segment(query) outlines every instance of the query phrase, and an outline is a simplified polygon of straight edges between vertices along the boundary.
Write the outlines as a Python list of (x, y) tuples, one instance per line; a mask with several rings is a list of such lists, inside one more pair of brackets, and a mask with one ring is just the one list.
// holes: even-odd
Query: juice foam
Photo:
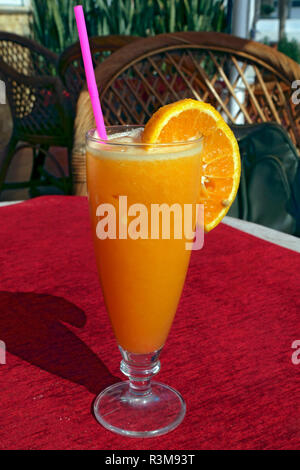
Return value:
[(142, 159), (170, 159), (188, 157), (192, 155), (196, 152), (199, 153), (202, 148), (202, 143), (201, 139), (182, 142), (171, 144), (163, 144), (154, 146), (144, 144), (141, 139), (143, 128), (135, 128), (127, 132), (112, 134), (114, 135), (108, 135), (108, 140), (106, 150), (102, 144), (101, 152), (99, 149), (99, 144), (97, 141), (99, 138), (96, 130), (94, 134), (94, 140), (90, 140), (88, 151), (98, 158), (123, 159), (129, 159), (133, 160)]

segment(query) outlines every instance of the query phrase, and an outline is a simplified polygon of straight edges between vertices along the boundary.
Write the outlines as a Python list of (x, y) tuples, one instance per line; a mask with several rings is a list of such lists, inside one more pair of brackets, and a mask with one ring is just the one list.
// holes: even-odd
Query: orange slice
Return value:
[(161, 107), (150, 119), (145, 127), (142, 137), (143, 143), (162, 143), (179, 142), (203, 136), (202, 163), (203, 161), (200, 201), (204, 206), (204, 228), (207, 233), (218, 225), (229, 209), (236, 195), (239, 186), (241, 167), (239, 149), (237, 142), (231, 130), (217, 110), (207, 103), (191, 99), (185, 99)]

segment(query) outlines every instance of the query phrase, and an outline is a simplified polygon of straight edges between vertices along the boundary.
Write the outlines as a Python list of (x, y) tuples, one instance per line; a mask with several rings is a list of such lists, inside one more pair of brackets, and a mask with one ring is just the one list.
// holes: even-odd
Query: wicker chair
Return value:
[[(274, 121), (283, 125), (288, 131), (294, 143), (300, 148), (299, 128), (300, 120), (300, 109), (291, 102), (291, 83), (300, 76), (300, 66), (288, 57), (265, 45), (221, 33), (181, 32), (161, 35), (140, 40), (117, 51), (96, 68), (96, 76), (105, 120), (108, 125), (128, 123), (145, 123), (157, 108), (172, 101), (188, 97), (210, 102), (218, 109), (229, 123), (248, 123)], [(72, 162), (75, 194), (86, 194), (84, 146), (85, 132), (95, 126), (91, 105), (87, 91), (84, 88), (78, 100), (75, 126)]]
[[(85, 74), (82, 57), (79, 41), (70, 46), (63, 52), (59, 58), (57, 67), (58, 73), (66, 88), (69, 92), (71, 97), (73, 113), (75, 117), (76, 103), (81, 90), (85, 82)], [(117, 35), (109, 35), (107, 36), (99, 36), (91, 37), (89, 41), (91, 50), (94, 68), (112, 53), (121, 47), (137, 39), (135, 36)]]
[[(69, 194), (71, 190), (70, 178), (66, 176), (60, 164), (49, 150), (51, 146), (67, 147), (70, 166), (72, 143), (72, 122), (70, 118), (70, 102), (61, 82), (55, 75), (58, 56), (32, 40), (9, 33), (0, 32), (0, 78), (6, 83), (6, 92), (13, 119), (13, 131), (0, 168), (0, 192), (4, 189), (12, 189), (29, 187), (32, 195), (39, 194), (38, 187), (51, 185), (57, 186), (58, 190)], [(15, 183), (5, 183), (6, 175), (10, 164), (16, 152), (25, 147), (32, 147), (34, 156), (33, 165), (30, 181)], [(47, 155), (53, 160), (61, 177), (59, 179), (47, 174), (43, 167)], [(21, 141), (22, 145), (17, 146)]]

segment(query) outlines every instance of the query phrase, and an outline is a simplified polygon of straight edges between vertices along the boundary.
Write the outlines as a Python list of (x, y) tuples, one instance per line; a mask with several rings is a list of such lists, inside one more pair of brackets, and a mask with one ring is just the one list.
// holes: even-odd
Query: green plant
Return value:
[[(278, 50), (294, 60), (295, 61), (299, 63), (300, 63), (300, 44), (296, 39), (288, 40), (286, 36), (284, 36), (284, 38), (280, 40), (277, 44), (277, 48)], [(262, 41), (263, 43), (267, 45), (272, 46), (272, 44), (267, 36), (265, 36)]]
[[(73, 7), (78, 3), (76, 0), (65, 0), (61, 1), (57, 0), (45, 0), (42, 2), (39, 0), (31, 0), (32, 8), (31, 30), (33, 38), (46, 47), (58, 53), (62, 51), (66, 47), (74, 42), (79, 38), (76, 30), (76, 24)], [(81, 2), (86, 12), (94, 7), (95, 0), (85, 0)]]
[(262, 3), (261, 6), (260, 12), (262, 17), (267, 17), (272, 14), (275, 10), (275, 8), (274, 6), (267, 3)]
[(300, 45), (298, 41), (296, 39), (288, 40), (286, 36), (278, 42), (278, 50), (283, 53), (285, 54), (297, 62), (300, 63)]
[[(184, 31), (188, 30), (193, 31), (224, 31), (226, 24), (226, 14), (225, 10), (226, 0), (81, 0), (84, 9), (89, 35), (125, 34), (130, 35), (145, 36), (168, 32)], [(78, 39), (73, 7), (77, 4), (78, 0), (32, 0), (33, 11), (31, 28), (33, 37), (48, 48), (58, 53)]]

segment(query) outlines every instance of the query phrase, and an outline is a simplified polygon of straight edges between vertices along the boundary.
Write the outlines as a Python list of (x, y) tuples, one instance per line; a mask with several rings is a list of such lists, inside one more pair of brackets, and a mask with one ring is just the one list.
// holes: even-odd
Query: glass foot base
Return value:
[(94, 411), (96, 419), (106, 428), (113, 432), (131, 437), (152, 437), (164, 434), (176, 428), (184, 418), (186, 407), (184, 400), (177, 391), (166, 385), (151, 380), (151, 394), (140, 396), (129, 390), (129, 381), (114, 384), (102, 391), (96, 399), (94, 405)]

